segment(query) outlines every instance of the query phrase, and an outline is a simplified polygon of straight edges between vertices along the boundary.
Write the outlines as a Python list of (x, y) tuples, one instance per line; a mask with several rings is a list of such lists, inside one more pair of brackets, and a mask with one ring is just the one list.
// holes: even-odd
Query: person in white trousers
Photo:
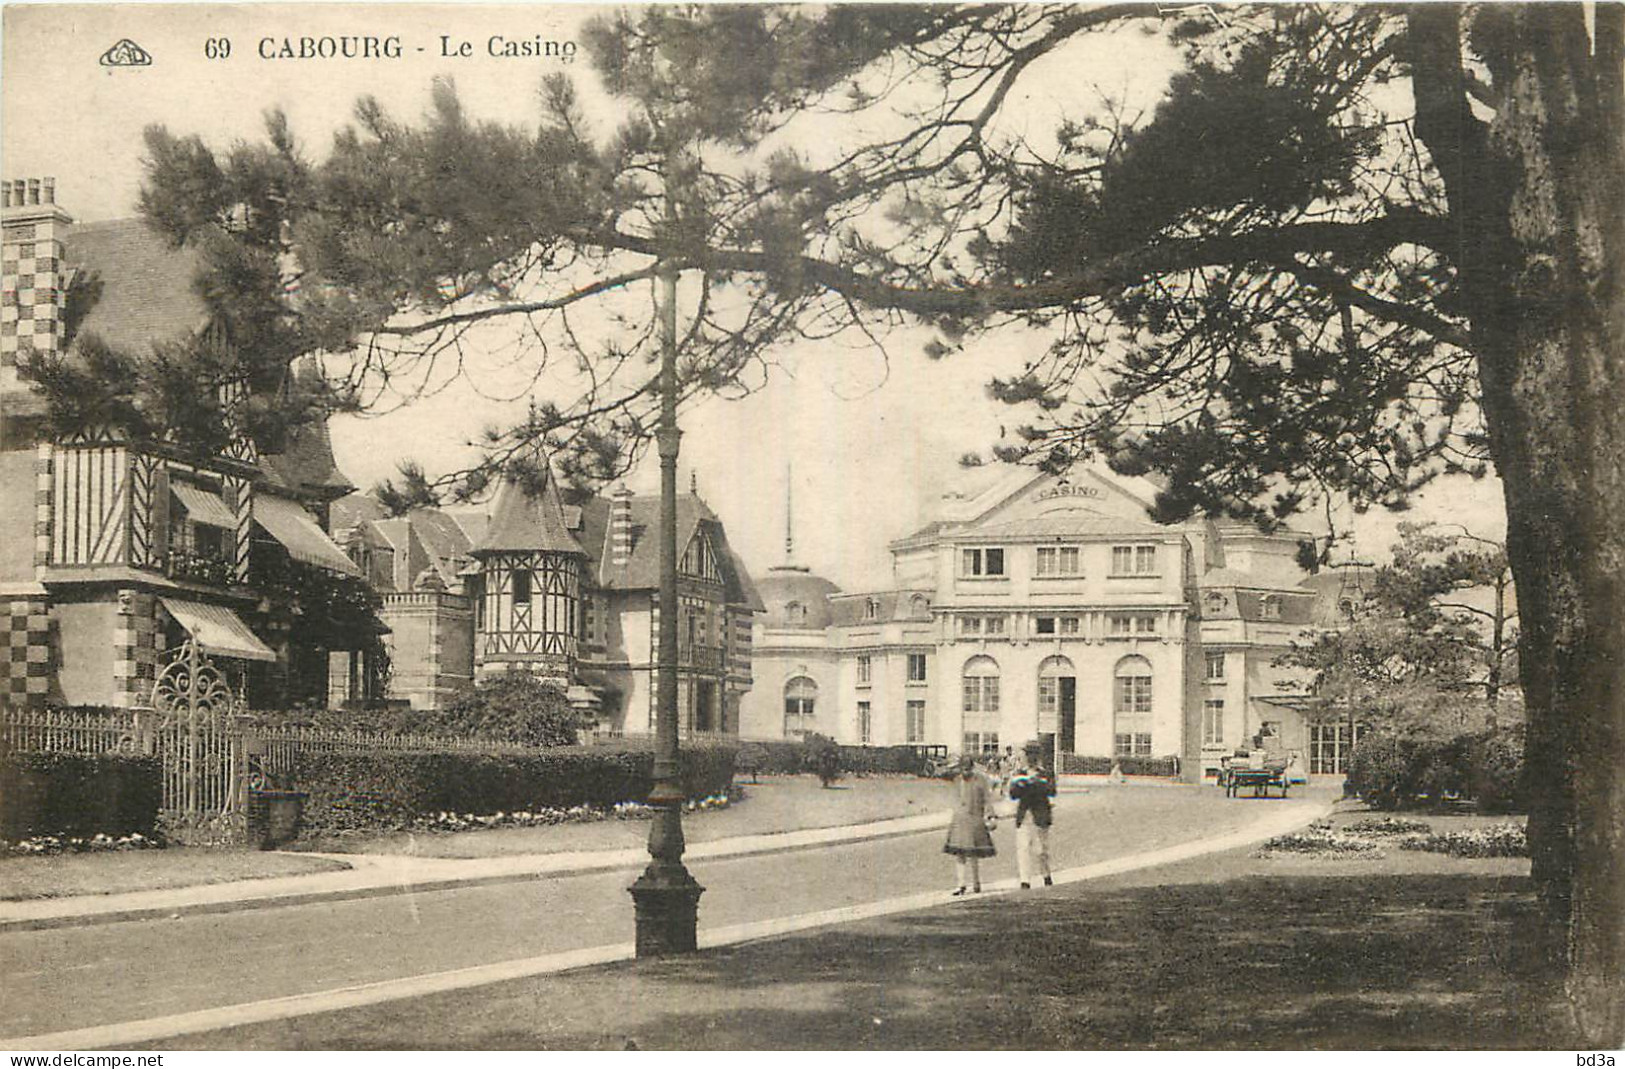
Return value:
[(1016, 830), (1016, 849), (1019, 880), (1022, 889), (1029, 889), (1040, 872), (1045, 885), (1053, 885), (1049, 849), (1049, 832), (1053, 817), (1051, 800), (1056, 792), (1054, 780), (1048, 777), (1029, 751), (1028, 766), (1017, 771), (1010, 780), (1009, 796), (1018, 802), (1015, 818)]

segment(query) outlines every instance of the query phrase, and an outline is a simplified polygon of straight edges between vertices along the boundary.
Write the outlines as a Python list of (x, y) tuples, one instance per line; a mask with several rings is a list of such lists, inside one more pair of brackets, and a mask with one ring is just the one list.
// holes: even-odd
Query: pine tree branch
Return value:
[(488, 308), (450, 314), (410, 324), (386, 325), (375, 329), (372, 333), (384, 335), (411, 336), (434, 330), (513, 315), (519, 315), (558, 310), (599, 294), (654, 277), (658, 265), (651, 265), (642, 269), (599, 280), (558, 297), (534, 301), (505, 303)]

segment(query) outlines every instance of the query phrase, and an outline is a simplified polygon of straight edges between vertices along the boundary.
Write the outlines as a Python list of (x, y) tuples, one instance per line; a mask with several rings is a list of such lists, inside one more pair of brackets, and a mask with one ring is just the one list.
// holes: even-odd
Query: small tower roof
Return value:
[(471, 550), (475, 555), (500, 552), (545, 552), (587, 554), (569, 527), (554, 476), (544, 458), (539, 464), (540, 486), (523, 484), (513, 473), (506, 473), (492, 501), (489, 524), (483, 538)]

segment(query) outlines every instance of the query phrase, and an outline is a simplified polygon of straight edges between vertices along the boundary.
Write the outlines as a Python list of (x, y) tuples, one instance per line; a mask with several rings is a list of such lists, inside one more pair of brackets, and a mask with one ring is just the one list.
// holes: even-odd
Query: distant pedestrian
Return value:
[(1053, 819), (1051, 799), (1057, 793), (1054, 781), (1029, 751), (1027, 765), (1012, 775), (1008, 795), (1018, 803), (1015, 816), (1017, 865), (1021, 889), (1029, 889), (1037, 872), (1041, 873), (1044, 885), (1053, 885), (1049, 849), (1049, 832)]
[(953, 896), (963, 896), (968, 889), (973, 893), (981, 893), (980, 858), (994, 856), (996, 852), (989, 826), (993, 819), (987, 780), (970, 755), (964, 755), (954, 781), (955, 803), (944, 851), (955, 856), (958, 885)]

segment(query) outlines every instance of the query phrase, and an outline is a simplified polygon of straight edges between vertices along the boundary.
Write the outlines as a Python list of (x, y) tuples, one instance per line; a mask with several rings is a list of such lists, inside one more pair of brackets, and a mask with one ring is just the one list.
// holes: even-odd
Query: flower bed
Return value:
[(53, 835), (37, 836), (14, 842), (0, 842), (0, 856), (43, 856), (67, 853), (85, 853), (161, 849), (166, 845), (162, 840), (139, 833), (133, 833), (121, 837), (99, 834), (89, 837), (73, 837)]
[(1273, 855), (1307, 856), (1332, 859), (1345, 858), (1380, 858), (1385, 856), (1379, 844), (1369, 839), (1336, 831), (1326, 821), (1316, 821), (1303, 831), (1281, 835), (1268, 840), (1254, 856), (1266, 858)]
[[(550, 826), (567, 823), (650, 819), (656, 811), (654, 807), (641, 803), (627, 801), (608, 807), (578, 805), (563, 809), (546, 807), (533, 810), (478, 815), (443, 812), (428, 814), (413, 823), (412, 830), (454, 832), (497, 828)], [(691, 813), (727, 808), (732, 802), (731, 794), (719, 794), (685, 802), (683, 811)]]
[(1525, 829), (1521, 824), (1506, 823), (1487, 826), (1472, 830), (1413, 836), (1401, 840), (1398, 845), (1405, 850), (1432, 852), (1466, 858), (1511, 857), (1528, 857), (1529, 853)]
[(1432, 833), (1432, 827), (1428, 822), (1395, 817), (1367, 818), (1352, 822), (1345, 827), (1344, 832), (1357, 836), (1396, 837)]

